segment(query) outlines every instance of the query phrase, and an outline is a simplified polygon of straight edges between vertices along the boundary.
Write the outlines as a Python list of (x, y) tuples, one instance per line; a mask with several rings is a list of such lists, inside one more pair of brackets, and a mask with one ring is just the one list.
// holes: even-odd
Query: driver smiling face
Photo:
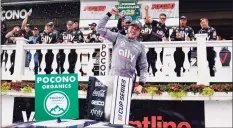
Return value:
[(132, 24), (134, 25), (130, 25), (128, 29), (128, 37), (132, 39), (135, 39), (139, 36), (140, 32), (140, 28), (136, 25)]

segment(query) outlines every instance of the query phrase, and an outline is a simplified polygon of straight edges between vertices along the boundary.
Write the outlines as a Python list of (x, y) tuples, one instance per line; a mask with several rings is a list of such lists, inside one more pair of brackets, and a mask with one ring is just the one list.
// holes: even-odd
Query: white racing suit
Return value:
[(97, 32), (106, 39), (113, 43), (112, 64), (110, 72), (110, 75), (116, 75), (130, 78), (135, 79), (136, 75), (135, 74), (135, 70), (136, 65), (138, 65), (140, 70), (140, 75), (139, 84), (143, 86), (144, 85), (146, 81), (148, 65), (145, 51), (145, 47), (139, 42), (135, 39), (130, 39), (127, 37), (119, 33), (113, 32), (109, 30), (105, 27), (107, 23), (110, 18), (111, 14), (107, 13), (99, 22), (97, 26)]

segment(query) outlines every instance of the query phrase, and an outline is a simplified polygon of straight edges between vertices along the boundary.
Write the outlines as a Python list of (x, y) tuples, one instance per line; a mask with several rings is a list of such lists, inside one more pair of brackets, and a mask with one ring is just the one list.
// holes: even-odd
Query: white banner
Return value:
[(99, 72), (100, 74), (98, 75), (103, 76), (107, 76), (109, 69), (109, 65), (108, 67), (109, 63), (109, 53), (108, 44), (103, 43), (102, 45), (101, 43), (100, 54), (100, 65)]
[[(145, 14), (144, 5), (147, 4), (149, 5), (149, 14), (151, 18), (155, 19), (159, 18), (159, 14), (164, 13), (169, 17), (174, 18), (178, 18), (179, 16), (179, 0), (162, 0), (164, 1), (158, 0), (152, 0), (154, 1), (146, 0), (138, 0), (138, 4), (141, 5), (142, 5), (140, 10), (143, 18), (145, 17)], [(96, 20), (100, 19), (103, 15), (107, 13), (111, 8), (116, 6), (117, 4), (118, 6), (118, 1), (114, 0), (110, 1), (111, 0), (106, 1), (90, 0), (81, 0), (80, 5), (81, 3), (80, 12), (80, 20), (92, 20), (90, 19)], [(115, 17), (111, 17), (111, 19), (115, 19)]]
[(110, 123), (115, 124), (128, 124), (129, 120), (130, 108), (131, 103), (132, 85), (132, 79), (130, 78), (118, 76), (116, 76), (114, 82), (113, 94), (112, 101), (111, 114), (110, 119)]

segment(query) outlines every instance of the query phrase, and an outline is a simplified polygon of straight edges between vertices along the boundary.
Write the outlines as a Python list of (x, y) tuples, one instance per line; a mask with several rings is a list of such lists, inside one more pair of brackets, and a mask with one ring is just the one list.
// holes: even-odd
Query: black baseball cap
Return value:
[(95, 23), (91, 23), (93, 24), (89, 24), (89, 26), (97, 26), (97, 24)]
[(50, 26), (54, 26), (54, 23), (53, 22), (49, 22), (45, 25)]
[(187, 19), (187, 17), (185, 16), (181, 16), (180, 19), (188, 20)]
[(66, 24), (69, 25), (74, 24), (74, 22), (69, 20), (69, 22), (68, 20)]
[(30, 27), (30, 24), (26, 24), (27, 27)]
[(135, 25), (140, 29), (142, 29), (142, 24), (139, 20), (136, 20), (132, 21), (130, 25)]

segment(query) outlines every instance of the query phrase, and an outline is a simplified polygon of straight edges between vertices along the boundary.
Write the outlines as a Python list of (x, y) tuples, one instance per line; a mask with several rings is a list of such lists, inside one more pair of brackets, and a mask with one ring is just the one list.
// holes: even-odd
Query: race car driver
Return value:
[(136, 78), (135, 73), (136, 68), (135, 70), (136, 65), (139, 65), (140, 71), (140, 73), (139, 86), (135, 87), (134, 91), (140, 93), (141, 93), (143, 85), (144, 85), (146, 81), (148, 65), (145, 50), (144, 45), (141, 44), (137, 39), (140, 33), (142, 26), (141, 22), (137, 20), (133, 21), (129, 26), (127, 35), (125, 36), (118, 33), (112, 32), (106, 28), (106, 25), (108, 21), (112, 15), (118, 14), (118, 10), (116, 8), (112, 8), (110, 12), (109, 12), (102, 18), (101, 18), (97, 27), (97, 32), (106, 39), (113, 43), (112, 64), (111, 68), (110, 75), (115, 75), (133, 78), (134, 79)]

